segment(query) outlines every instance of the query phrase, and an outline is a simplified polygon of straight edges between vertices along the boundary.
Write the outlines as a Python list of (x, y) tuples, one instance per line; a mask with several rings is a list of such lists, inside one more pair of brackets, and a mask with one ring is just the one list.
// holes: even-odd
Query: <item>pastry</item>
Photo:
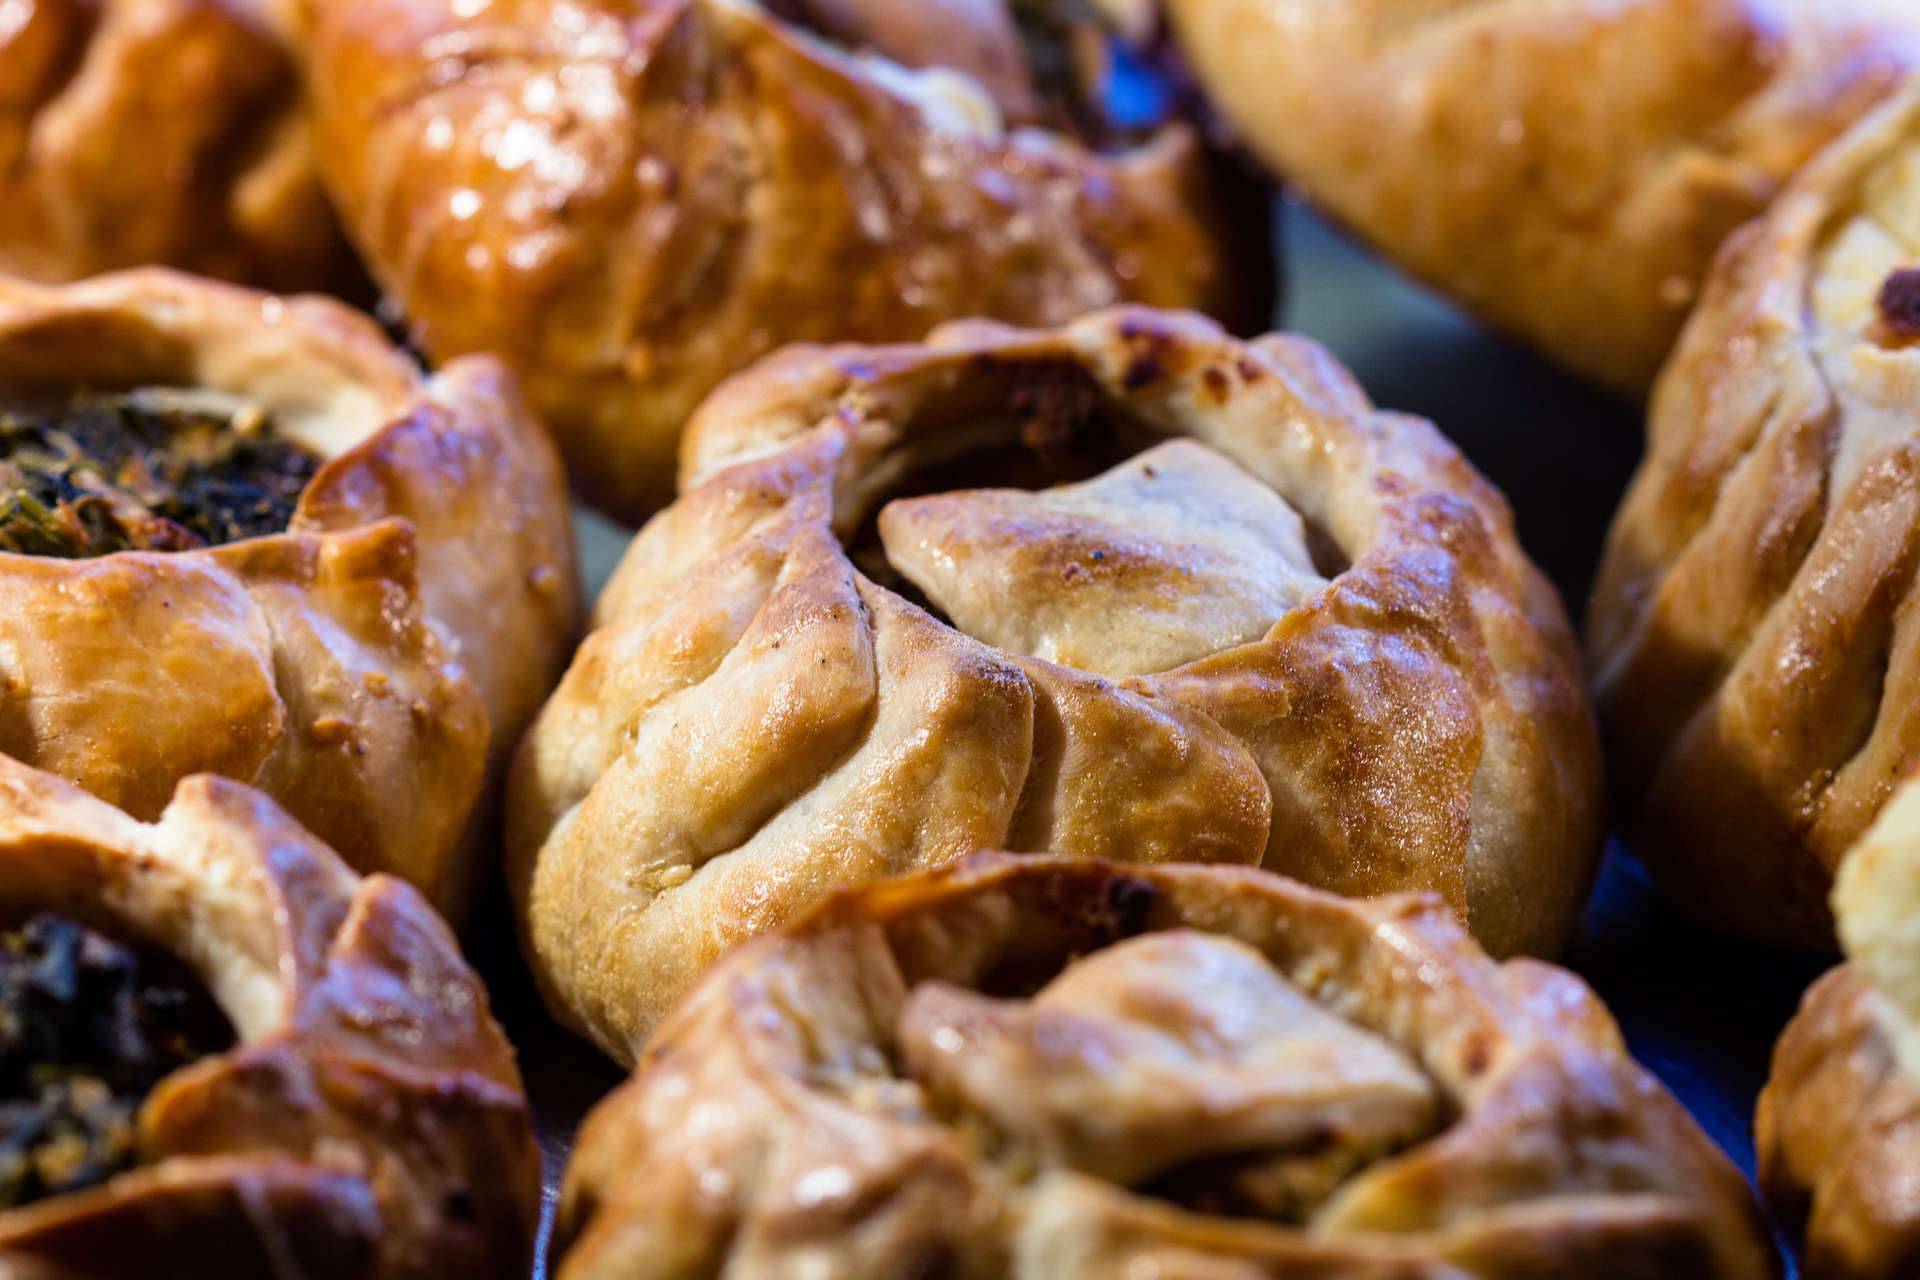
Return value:
[(1789, 186), (1771, 213), (1732, 238), (1653, 401), (1647, 457), (1612, 528), (1588, 623), (1593, 680), (1623, 825), (1675, 902), (1711, 923), (1766, 940), (1832, 946), (1827, 897), (1832, 869), (1920, 756), (1920, 634), (1913, 605), (1920, 554), (1920, 301), (1920, 86), (1875, 111)]
[(1491, 962), (1432, 896), (1341, 900), (1257, 870), (982, 855), (932, 872), (840, 891), (802, 919), (727, 956), (662, 1023), (632, 1078), (589, 1115), (566, 1174), (553, 1243), (558, 1280), (811, 1275), (1036, 1280), (1149, 1276), (1599, 1280), (1625, 1276), (1757, 1280), (1775, 1275), (1771, 1248), (1747, 1184), (1656, 1080), (1630, 1059), (1606, 1010), (1576, 977), (1538, 961)]
[(1694, 303), (1718, 243), (1768, 204), (1783, 182), (1920, 61), (1920, 10), (1905, 0), (1348, 0), (1164, 0), (1170, 21), (1197, 75), (1252, 148), (1336, 218), (1500, 330), (1530, 343), (1567, 368), (1637, 397), (1645, 393)]
[(1849, 961), (1815, 984), (1776, 1049), (1771, 1077), (1760, 1102), (1756, 1126), (1763, 1189), (1779, 1216), (1804, 1232), (1806, 1280), (1898, 1280), (1920, 1272), (1920, 1190), (1913, 1177), (1920, 1164), (1920, 951), (1914, 928), (1920, 920), (1920, 782), (1908, 782), (1892, 799), (1842, 866), (1833, 902)]
[(162, 264), (274, 289), (357, 289), (362, 279), (321, 186), (278, 5), (267, 0), (9, 0), (0, 16), (0, 173), (6, 174), (6, 199), (0, 202), (0, 272), (52, 283), (145, 264)]
[(146, 825), (49, 775), (0, 757), (0, 899), (10, 923), (0, 937), (0, 1274), (32, 1280), (104, 1280), (165, 1275), (273, 1278), (299, 1275), (392, 1280), (453, 1275), (504, 1279), (527, 1274), (539, 1212), (538, 1155), (513, 1055), (449, 929), (414, 889), (386, 875), (361, 879), (263, 796), (225, 778), (186, 779), (156, 824)]
[(975, 315), (1053, 325), (1117, 300), (1206, 308), (1250, 327), (1266, 321), (1271, 290), (1264, 200), (1241, 194), (1177, 118), (1184, 96), (1152, 60), (1109, 39), (1086, 0), (945, 0), (908, 5), (859, 0), (507, 0), (312, 0), (317, 27), (312, 78), (329, 186), (377, 278), (405, 307), (418, 342), (436, 357), (497, 350), (519, 371), (589, 500), (634, 520), (671, 498), (675, 447), (689, 413), (723, 377), (787, 340), (914, 340), (942, 320)]
[(483, 791), (562, 668), (577, 623), (578, 589), (560, 465), (504, 369), (476, 357), (426, 379), (363, 318), (324, 299), (282, 299), (150, 269), (57, 288), (0, 280), (0, 751), (72, 780), (142, 819), (156, 816), (183, 776), (211, 771), (261, 787), (361, 870), (399, 873), (458, 919), (486, 868), (479, 847), (497, 825)]
[(1599, 829), (1597, 748), (1560, 602), (1519, 550), (1504, 501), (1428, 423), (1375, 411), (1345, 371), (1312, 342), (1279, 335), (1243, 344), (1199, 316), (1117, 308), (1051, 332), (972, 322), (939, 330), (924, 346), (792, 348), (722, 386), (688, 428), (681, 497), (640, 532), (598, 603), (594, 630), (522, 745), (509, 791), (508, 860), (532, 963), (557, 1014), (627, 1062), (655, 1019), (727, 945), (789, 918), (836, 885), (931, 865), (987, 846), (1148, 862), (1174, 859), (1259, 864), (1350, 895), (1413, 887), (1441, 892), (1494, 952), (1552, 952), (1566, 940), (1591, 878)]

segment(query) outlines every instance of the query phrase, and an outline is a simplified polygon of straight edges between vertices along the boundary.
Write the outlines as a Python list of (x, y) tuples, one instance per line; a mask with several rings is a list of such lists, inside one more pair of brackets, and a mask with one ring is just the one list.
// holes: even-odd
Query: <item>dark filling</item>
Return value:
[(0, 412), (0, 550), (72, 560), (130, 550), (167, 551), (187, 550), (285, 531), (301, 495), (321, 466), (320, 456), (277, 433), (257, 409), (225, 414), (155, 392), (120, 395), (77, 394), (61, 412)]
[(233, 1031), (199, 983), (172, 957), (136, 950), (60, 916), (42, 913), (17, 930), (0, 933), (0, 1084), (8, 1101), (0, 1103), (0, 1208), (97, 1185), (136, 1162), (135, 1116), (144, 1097), (168, 1073), (233, 1044)]
[(1908, 345), (1920, 341), (1920, 268), (1905, 268), (1892, 272), (1882, 286), (1877, 298), (1880, 323), (1887, 337), (1899, 344)]
[(878, 513), (891, 500), (980, 488), (1040, 490), (1094, 478), (1159, 442), (1162, 436), (1111, 407), (1085, 372), (1071, 366), (1038, 366), (1008, 369), (989, 358), (978, 360), (974, 373), (986, 384), (1005, 380), (1004, 398), (989, 407), (969, 406), (949, 428), (944, 424), (918, 428), (909, 456), (883, 492), (871, 494), (851, 528), (842, 531), (849, 556), (865, 575), (944, 621), (944, 615), (888, 561), (878, 533)]

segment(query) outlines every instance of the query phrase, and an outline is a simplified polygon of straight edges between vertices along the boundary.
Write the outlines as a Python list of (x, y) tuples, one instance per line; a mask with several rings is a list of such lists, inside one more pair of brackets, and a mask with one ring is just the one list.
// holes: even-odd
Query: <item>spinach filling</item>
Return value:
[(69, 559), (89, 558), (126, 550), (175, 551), (192, 549), (285, 531), (303, 491), (322, 465), (318, 455), (278, 433), (265, 415), (254, 409), (226, 411), (161, 391), (112, 395), (80, 394), (54, 414), (0, 411), (0, 550)]
[(197, 981), (170, 957), (141, 952), (63, 917), (43, 913), (16, 930), (0, 933), (0, 1092), (0, 1209), (96, 1185), (138, 1162), (136, 1116), (142, 1100), (165, 1075), (233, 1043), (231, 1027)]

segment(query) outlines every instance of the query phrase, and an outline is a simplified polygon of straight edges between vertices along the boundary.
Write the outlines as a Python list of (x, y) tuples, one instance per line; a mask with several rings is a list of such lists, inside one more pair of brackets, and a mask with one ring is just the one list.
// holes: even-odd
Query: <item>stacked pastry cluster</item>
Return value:
[[(540, 1162), (517, 1061), (456, 936), (496, 886), (551, 1014), (635, 1072), (588, 1120), (566, 1171), (548, 1263), (562, 1277), (1767, 1277), (1778, 1262), (1747, 1182), (1628, 1050), (1599, 999), (1551, 960), (1574, 934), (1603, 840), (1603, 755), (1623, 827), (1673, 900), (1708, 923), (1774, 942), (1832, 945), (1831, 875), (1861, 833), (1838, 898), (1851, 964), (1810, 993), (1760, 1113), (1764, 1187), (1822, 1278), (1920, 1271), (1914, 797), (1886, 802), (1919, 761), (1920, 9), (1878, 0), (0, 0), (0, 1272), (19, 1276), (524, 1276), (535, 1263)], [(1651, 403), (1647, 458), (1607, 544), (1583, 662), (1560, 599), (1522, 550), (1505, 499), (1432, 424), (1382, 410), (1311, 340), (1269, 333), (1271, 177), (1289, 180), (1409, 270), (1577, 372)], [(567, 491), (642, 528), (587, 615)]]

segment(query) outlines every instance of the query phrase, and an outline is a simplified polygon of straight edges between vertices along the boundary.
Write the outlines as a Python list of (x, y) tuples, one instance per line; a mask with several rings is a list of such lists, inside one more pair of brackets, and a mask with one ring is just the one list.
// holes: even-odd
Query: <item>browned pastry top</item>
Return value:
[(1589, 883), (1598, 835), (1596, 748), (1559, 602), (1518, 548), (1504, 501), (1427, 423), (1379, 412), (1322, 349), (1291, 336), (1241, 343), (1193, 316), (1121, 308), (1048, 333), (975, 323), (941, 329), (925, 346), (793, 348), (723, 386), (689, 427), (682, 497), (641, 531), (599, 602), (594, 631), (521, 748), (510, 794), (510, 866), (536, 971), (559, 1014), (628, 1060), (655, 1019), (726, 946), (792, 916), (830, 888), (996, 846), (1123, 859), (1255, 862), (1346, 893), (1418, 888), (1441, 892), (1495, 952), (1551, 952), (1564, 942)]
[(948, 868), (838, 892), (806, 917), (725, 957), (659, 1027), (633, 1078), (588, 1117), (566, 1177), (553, 1248), (559, 1278), (819, 1275), (1034, 1280), (1155, 1275), (1197, 1280), (1390, 1277), (1425, 1280), (1677, 1276), (1743, 1280), (1773, 1275), (1772, 1254), (1746, 1183), (1654, 1079), (1629, 1059), (1605, 1010), (1571, 974), (1533, 961), (1491, 962), (1432, 898), (1339, 899), (1254, 870), (982, 855)]
[(270, 0), (9, 0), (0, 27), (0, 272), (52, 282), (158, 263), (275, 289), (358, 289), (361, 278), (321, 186), (299, 97), (298, 77)]
[[(313, 0), (318, 22), (313, 80), (331, 188), (378, 278), (405, 304), (419, 338), (435, 356), (495, 349), (518, 370), (558, 438), (588, 498), (635, 518), (671, 497), (673, 452), (687, 416), (720, 379), (787, 340), (912, 340), (942, 320), (975, 315), (1049, 325), (1120, 300), (1207, 308), (1251, 325), (1264, 319), (1269, 282), (1264, 218), (1240, 229), (1190, 128), (1170, 123), (1139, 146), (1099, 153), (1058, 129), (1023, 128), (1023, 115), (1042, 110), (1010, 13), (1072, 7), (985, 0), (913, 6), (788, 0), (768, 10), (745, 0), (495, 0)], [(780, 13), (804, 18), (841, 40), (827, 41)]]
[(360, 868), (400, 873), (458, 917), (483, 871), (476, 814), (488, 769), (498, 769), (564, 661), (580, 606), (560, 465), (506, 372), (489, 359), (462, 360), (427, 380), (362, 317), (323, 299), (282, 299), (152, 270), (54, 288), (0, 280), (0, 410), (88, 392), (151, 389), (245, 407), (273, 420), (280, 433), (326, 461), (300, 491), (286, 532), (175, 552), (141, 549), (79, 560), (0, 551), (0, 751), (71, 779), (140, 817), (155, 817), (183, 776), (208, 770), (267, 790)]
[(539, 1206), (538, 1157), (513, 1055), (449, 929), (413, 889), (386, 875), (362, 880), (262, 795), (220, 777), (187, 779), (155, 825), (143, 824), (55, 778), (0, 756), (0, 914), (15, 920), (48, 909), (178, 958), (198, 977), (232, 1024), (238, 1044), (173, 1072), (148, 1097), (138, 1115), (139, 1166), (98, 1186), (0, 1212), (0, 1273), (41, 1278), (109, 1280), (157, 1275), (365, 1277), (369, 1280), (524, 1276), (530, 1259)]
[(1588, 622), (1595, 688), (1621, 811), (1634, 840), (1677, 903), (1709, 921), (1766, 939), (1831, 946), (1827, 893), (1834, 867), (1920, 756), (1920, 635), (1914, 631), (1915, 572), (1920, 562), (1920, 349), (1909, 339), (1911, 271), (1920, 264), (1920, 88), (1910, 88), (1872, 114), (1799, 176), (1768, 215), (1731, 239), (1652, 404), (1648, 456), (1614, 522)]
[(1716, 248), (1730, 231), (1763, 210), (1786, 180), (1920, 62), (1920, 6), (1893, 0), (1167, 0), (1170, 19), (1202, 82), (1255, 149), (1332, 213), (1417, 275), (1451, 292), (1492, 325), (1532, 343), (1565, 366), (1637, 397), (1650, 385), (1696, 299)]

